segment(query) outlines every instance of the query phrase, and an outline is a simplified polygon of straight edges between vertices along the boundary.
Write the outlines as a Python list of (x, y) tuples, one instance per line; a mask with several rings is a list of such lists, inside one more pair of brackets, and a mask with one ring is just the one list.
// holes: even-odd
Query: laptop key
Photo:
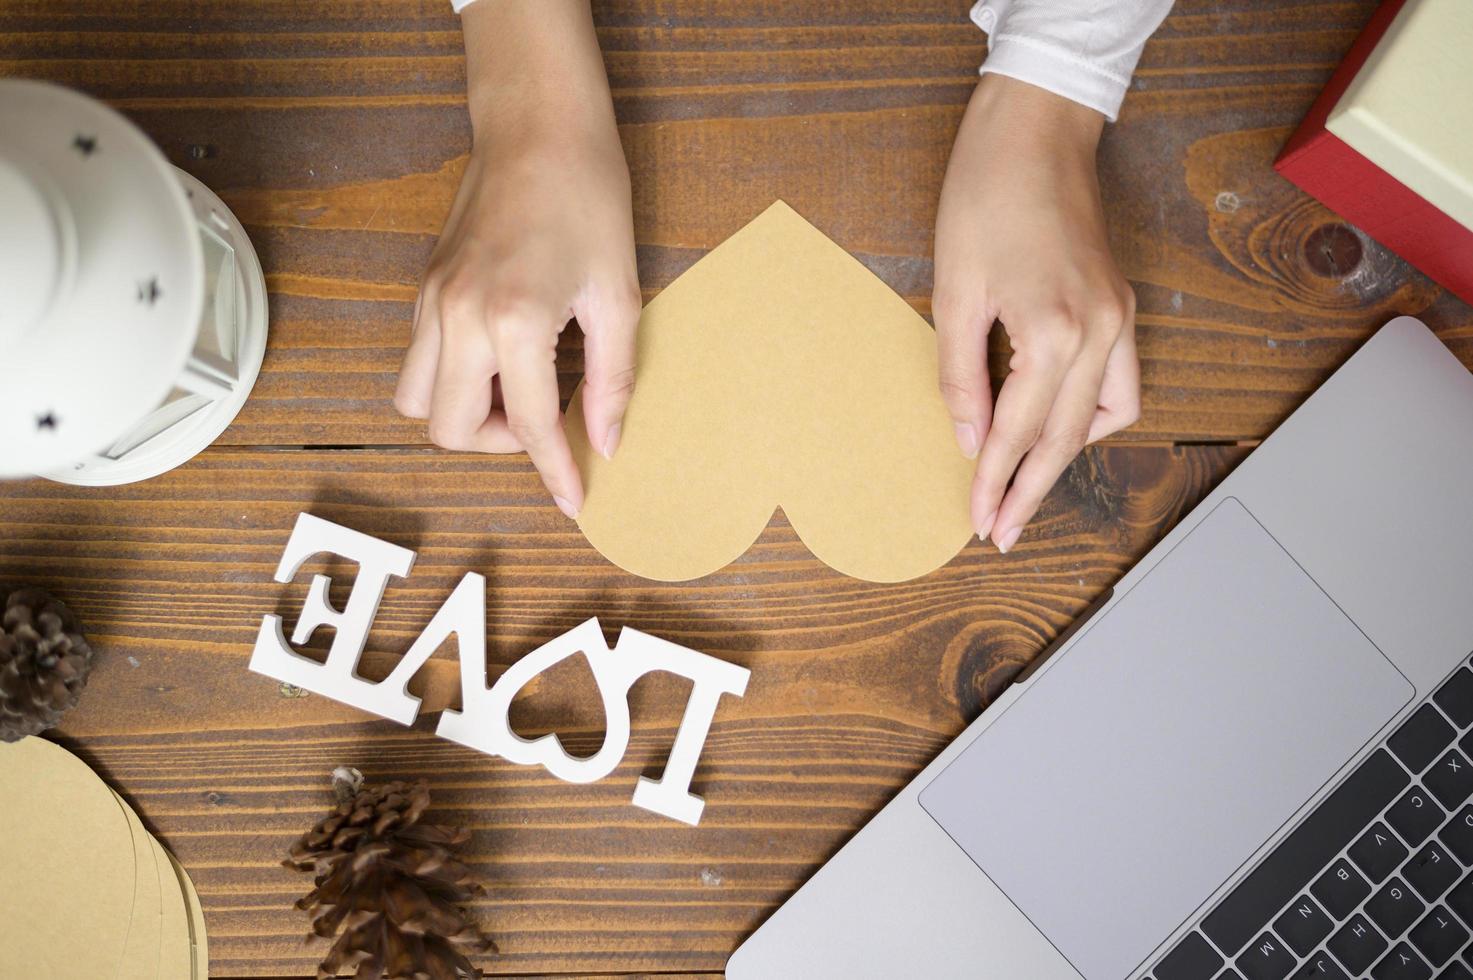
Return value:
[(1398, 758), (1414, 773), (1420, 773), (1455, 739), (1456, 731), (1432, 704), (1423, 704), (1388, 740), (1387, 745)]
[(1273, 924), (1274, 930), (1299, 957), (1307, 956), (1333, 929), (1333, 924), (1318, 905), (1308, 895), (1299, 897)]
[(1444, 807), (1452, 810), (1473, 796), (1473, 764), (1455, 749), (1447, 752), (1423, 777), (1423, 782)]
[(1441, 967), (1454, 957), (1470, 938), (1469, 932), (1445, 907), (1436, 907), (1410, 932), (1409, 938), (1418, 951), (1435, 967)]
[(1296, 957), (1271, 932), (1265, 932), (1252, 942), (1237, 959), (1235, 964), (1247, 980), (1284, 980), (1295, 967)]
[(1155, 967), (1152, 975), (1158, 980), (1212, 980), (1225, 961), (1198, 932), (1193, 932), (1184, 937)]
[(1455, 961), (1437, 976), (1436, 980), (1473, 980), (1473, 970), (1470, 969), (1460, 961)]
[(1430, 841), (1405, 864), (1401, 873), (1423, 898), (1430, 902), (1440, 897), (1459, 877), (1461, 869), (1443, 847), (1437, 841)]
[(1462, 918), (1466, 925), (1473, 926), (1473, 874), (1469, 874), (1446, 896), (1446, 902), (1449, 907)]
[(1292, 976), (1291, 980), (1350, 980), (1350, 978), (1327, 952), (1321, 950), (1302, 965)]
[(1388, 946), (1387, 941), (1374, 926), (1361, 914), (1356, 914), (1327, 942), (1328, 949), (1349, 973), (1356, 975), (1365, 973)]
[(1348, 861), (1342, 858), (1330, 866), (1311, 887), (1311, 893), (1320, 902), (1333, 918), (1339, 920), (1347, 917), (1371, 891), (1370, 885)]
[(1409, 853), (1407, 847), (1382, 823), (1377, 821), (1349, 849), (1348, 854), (1354, 864), (1374, 883), (1378, 884), (1386, 879), (1405, 859)]
[(1467, 728), (1473, 725), (1473, 672), (1465, 667), (1456, 672), (1433, 696), (1433, 700), (1459, 728)]
[(1375, 751), (1294, 830), (1202, 921), (1201, 929), (1223, 951), (1236, 954), (1275, 914), (1304, 889), (1312, 877), (1352, 841), (1410, 781), (1404, 769), (1384, 749)]
[(1425, 911), (1426, 906), (1400, 878), (1393, 878), (1366, 903), (1366, 913), (1387, 935), (1398, 936), (1411, 926)]
[(1372, 980), (1431, 980), (1432, 970), (1406, 942), (1397, 944), (1376, 966), (1371, 972)]
[(1473, 804), (1463, 807), (1447, 824), (1439, 835), (1439, 839), (1463, 864), (1473, 864)]
[(1216, 977), (1215, 980), (1243, 980), (1242, 975), (1230, 967)]
[(1420, 845), (1443, 823), (1444, 811), (1425, 791), (1414, 786), (1396, 802), (1386, 813), (1386, 819), (1395, 830), (1413, 847)]

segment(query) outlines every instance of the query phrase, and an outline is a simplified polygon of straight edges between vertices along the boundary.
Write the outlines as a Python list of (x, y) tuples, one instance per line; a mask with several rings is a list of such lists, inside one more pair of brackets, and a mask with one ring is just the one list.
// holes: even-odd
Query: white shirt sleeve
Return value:
[[(979, 71), (1001, 74), (1033, 84), (1095, 109), (1114, 122), (1145, 43), (1169, 11), (1173, 0), (978, 0), (971, 9), (971, 19), (989, 35), (989, 53)], [(475, 0), (450, 0), (456, 14)]]
[(1168, 14), (1173, 0), (979, 0), (971, 9), (971, 19), (989, 35), (989, 53), (979, 71), (1001, 74), (1032, 84), (1095, 109), (1114, 122), (1146, 41)]

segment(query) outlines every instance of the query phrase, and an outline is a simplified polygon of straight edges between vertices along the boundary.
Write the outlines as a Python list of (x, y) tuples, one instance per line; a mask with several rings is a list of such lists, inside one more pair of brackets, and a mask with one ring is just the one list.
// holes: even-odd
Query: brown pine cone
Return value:
[(18, 590), (9, 596), (0, 615), (0, 741), (13, 742), (54, 727), (77, 702), (90, 672), (93, 654), (81, 632), (76, 617), (66, 605), (38, 588)]
[(353, 969), (358, 980), (457, 980), (462, 976), (479, 980), (483, 976), (462, 951), (496, 949), (468, 919), (461, 905), (483, 890), (467, 867), (455, 859), (451, 851), (469, 839), (469, 831), (422, 824), (418, 821), (431, 801), (426, 783), (393, 783), (358, 790), (293, 845), (285, 866), (316, 873), (315, 888), (295, 905), (311, 914), (315, 936), (330, 937), (342, 930), (318, 970), (318, 980), (323, 980)]

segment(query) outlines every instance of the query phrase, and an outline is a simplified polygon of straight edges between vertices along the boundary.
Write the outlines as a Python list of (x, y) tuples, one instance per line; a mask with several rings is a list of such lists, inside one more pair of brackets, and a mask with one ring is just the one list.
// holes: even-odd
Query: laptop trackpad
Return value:
[(1415, 690), (1236, 500), (1226, 499), (1120, 600), (919, 795), (922, 806), (1087, 980), (1119, 980), (1128, 976), (1413, 696)]

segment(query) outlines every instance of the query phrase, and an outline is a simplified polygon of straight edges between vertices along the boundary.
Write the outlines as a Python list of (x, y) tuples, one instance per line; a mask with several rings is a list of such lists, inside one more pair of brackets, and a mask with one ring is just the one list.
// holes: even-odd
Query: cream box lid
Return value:
[(1329, 116), (1326, 129), (1454, 220), (1473, 231), (1473, 0), (1408, 0)]

